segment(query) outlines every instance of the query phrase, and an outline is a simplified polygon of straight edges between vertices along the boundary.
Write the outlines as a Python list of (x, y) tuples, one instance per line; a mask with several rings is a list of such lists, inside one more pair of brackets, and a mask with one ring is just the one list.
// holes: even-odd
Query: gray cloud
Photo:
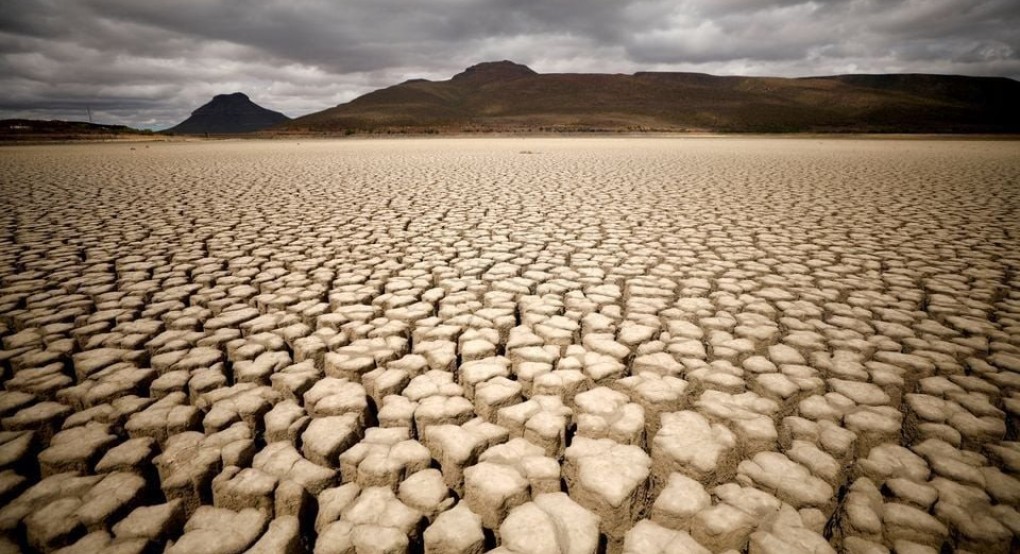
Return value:
[(699, 71), (708, 73), (795, 76), (843, 73), (931, 72), (1020, 77), (1020, 5), (1014, 0), (632, 0), (188, 0), (145, 2), (134, 0), (7, 0), (0, 21), (0, 116), (82, 119), (88, 106), (99, 121), (160, 128), (175, 124), (215, 94), (242, 90), (260, 104), (295, 117), (332, 106), (371, 90), (415, 77), (443, 79), (478, 61), (508, 58), (528, 65), (540, 72), (631, 72), (641, 70)]

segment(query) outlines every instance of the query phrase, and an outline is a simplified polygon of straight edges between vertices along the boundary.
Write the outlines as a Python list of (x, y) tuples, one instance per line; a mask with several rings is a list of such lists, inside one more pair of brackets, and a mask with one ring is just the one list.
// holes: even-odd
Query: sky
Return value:
[(0, 16), (0, 118), (87, 120), (88, 108), (95, 122), (158, 129), (175, 125), (216, 94), (244, 91), (258, 104), (294, 117), (326, 109), (371, 91), (416, 77), (442, 81), (478, 62), (510, 59), (542, 73), (567, 72), (630, 73), (637, 71), (694, 71), (720, 75), (791, 76), (909, 72), (1020, 77), (1020, 0), (356, 0), (3, 0)]

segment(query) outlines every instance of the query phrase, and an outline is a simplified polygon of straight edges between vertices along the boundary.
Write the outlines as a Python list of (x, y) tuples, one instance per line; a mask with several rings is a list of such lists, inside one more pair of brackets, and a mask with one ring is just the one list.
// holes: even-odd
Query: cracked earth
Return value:
[(1015, 142), (716, 139), (529, 139), (183, 143), (13, 147), (0, 149), (0, 552), (125, 553), (453, 553), (550, 554), (1008, 552), (1020, 549), (1020, 159)]

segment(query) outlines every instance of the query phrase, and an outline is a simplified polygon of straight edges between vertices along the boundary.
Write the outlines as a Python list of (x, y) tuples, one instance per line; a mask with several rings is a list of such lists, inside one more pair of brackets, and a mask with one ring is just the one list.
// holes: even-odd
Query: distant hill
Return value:
[(79, 122), (52, 120), (47, 121), (23, 119), (0, 120), (0, 141), (7, 142), (64, 141), (77, 140), (94, 140), (123, 138), (152, 135), (151, 131), (134, 129), (126, 126), (118, 125), (107, 125)]
[(1020, 82), (1003, 78), (919, 74), (849, 75), (797, 78), (720, 76), (692, 73), (641, 72), (634, 74), (539, 74), (525, 66), (508, 61), (477, 64), (447, 81), (412, 80), (364, 95), (344, 104), (275, 126), (269, 133), (334, 134), (402, 132), (431, 133), (486, 131), (676, 131), (747, 132), (1020, 133)]
[(165, 131), (176, 134), (231, 134), (255, 132), (290, 120), (286, 115), (262, 107), (254, 103), (244, 93), (237, 92), (230, 94), (216, 95), (210, 102), (198, 108), (183, 122)]

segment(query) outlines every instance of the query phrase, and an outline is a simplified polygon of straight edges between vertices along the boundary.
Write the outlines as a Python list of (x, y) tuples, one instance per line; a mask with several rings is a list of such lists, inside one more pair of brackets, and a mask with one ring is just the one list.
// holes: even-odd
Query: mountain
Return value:
[(191, 116), (176, 126), (166, 130), (166, 132), (178, 134), (230, 134), (255, 132), (289, 120), (284, 114), (264, 108), (254, 103), (244, 93), (237, 92), (230, 94), (216, 95), (211, 101), (192, 112)]
[(151, 131), (140, 130), (121, 125), (107, 125), (84, 122), (53, 120), (6, 119), (0, 121), (0, 141), (7, 142), (64, 141), (83, 140), (100, 140), (152, 136)]
[(851, 75), (793, 78), (721, 76), (693, 73), (643, 72), (632, 74), (539, 74), (524, 65), (503, 61), (478, 64), (446, 81), (412, 80), (363, 95), (349, 102), (278, 125), (269, 132), (275, 134), (335, 134), (403, 132), (422, 133), (488, 131), (647, 131), (953, 133), (1020, 133), (1020, 82), (1005, 78), (921, 74)]

